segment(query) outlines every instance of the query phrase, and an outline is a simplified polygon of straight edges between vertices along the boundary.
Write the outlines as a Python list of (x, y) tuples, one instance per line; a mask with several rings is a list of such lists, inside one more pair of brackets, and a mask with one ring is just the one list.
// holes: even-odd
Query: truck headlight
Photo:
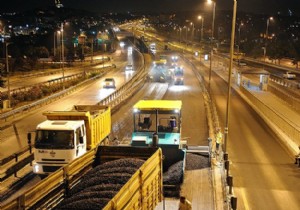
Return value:
[(40, 169), (40, 166), (37, 164), (35, 164), (33, 168), (33, 172), (35, 173), (39, 173)]

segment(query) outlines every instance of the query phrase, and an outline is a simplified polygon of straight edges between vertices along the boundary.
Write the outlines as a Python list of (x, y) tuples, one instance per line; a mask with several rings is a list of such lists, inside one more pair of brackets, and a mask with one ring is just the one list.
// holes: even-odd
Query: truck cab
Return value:
[(86, 130), (85, 125), (83, 120), (73, 121), (56, 121), (46, 120), (37, 126), (35, 142), (34, 146), (35, 148), (35, 161), (33, 169), (35, 174), (48, 174), (53, 172), (62, 166), (77, 158), (86, 153)]
[[(162, 147), (179, 148), (181, 147), (180, 137), (181, 135), (181, 101), (175, 100), (140, 100), (134, 107), (134, 131), (132, 135), (132, 146), (150, 146), (154, 144)], [(157, 135), (158, 139), (155, 139), (159, 142), (153, 142), (153, 134)]]

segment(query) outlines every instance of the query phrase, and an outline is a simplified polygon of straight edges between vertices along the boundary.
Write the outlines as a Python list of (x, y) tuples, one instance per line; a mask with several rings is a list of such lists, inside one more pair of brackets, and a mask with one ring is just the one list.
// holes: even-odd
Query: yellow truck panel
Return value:
[[(63, 200), (66, 194), (68, 194), (69, 190), (76, 186), (82, 177), (87, 174), (87, 171), (91, 168), (113, 160), (127, 158), (137, 158), (146, 160), (131, 177), (121, 188), (108, 202), (103, 209), (106, 210), (119, 210), (124, 209), (137, 210), (143, 210), (154, 209), (157, 204), (162, 201), (163, 195), (163, 187), (162, 150), (159, 148), (143, 148), (135, 147), (105, 146), (98, 146), (100, 147), (91, 150), (81, 157), (75, 160), (51, 174), (45, 179), (44, 179), (33, 188), (23, 193), (16, 199), (5, 205), (1, 206), (2, 210), (16, 209), (20, 207), (24, 209), (55, 209), (59, 201)], [(84, 158), (84, 164), (79, 161)]]
[(84, 120), (86, 128), (87, 136), (87, 149), (89, 150), (96, 147), (97, 145), (101, 144), (110, 133), (111, 131), (111, 110), (109, 106), (93, 105), (75, 105), (73, 111), (51, 111), (42, 113), (47, 117), (48, 120)]
[(135, 109), (142, 110), (153, 110), (157, 109), (166, 111), (175, 110), (181, 110), (182, 105), (182, 101), (180, 100), (140, 100), (139, 102), (135, 104), (133, 108)]
[(130, 210), (139, 209), (154, 209), (157, 204), (162, 201), (162, 154), (161, 149), (158, 149), (155, 154), (150, 157), (131, 178), (120, 190), (109, 202), (103, 209), (106, 210), (111, 210), (132, 209)]

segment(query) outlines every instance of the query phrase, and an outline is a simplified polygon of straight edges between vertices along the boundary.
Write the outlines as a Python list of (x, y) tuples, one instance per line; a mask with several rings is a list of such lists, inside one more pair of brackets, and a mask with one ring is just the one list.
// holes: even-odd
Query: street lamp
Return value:
[(194, 33), (194, 28), (195, 30), (194, 23), (192, 22), (189, 24), (192, 26), (191, 33), (191, 41), (192, 53), (193, 51), (193, 47)]
[(54, 43), (53, 54), (55, 58), (56, 55), (56, 31), (54, 31), (54, 40), (53, 45)]
[[(264, 62), (265, 64), (266, 59), (267, 45), (268, 35), (268, 31), (270, 20), (273, 20), (273, 17), (269, 17), (267, 20), (266, 30), (265, 39), (264, 54)], [(263, 64), (263, 69), (264, 67), (264, 66)]]
[(62, 62), (62, 68), (63, 84), (63, 89), (65, 89), (65, 83), (64, 68), (64, 45), (63, 41), (64, 41), (63, 35), (64, 29), (64, 25), (65, 24), (61, 23), (61, 49), (62, 51), (61, 56), (62, 60), (61, 58)]
[(8, 106), (10, 109), (11, 105), (11, 101), (10, 86), (10, 74), (9, 70), (8, 55), (8, 45), (12, 44), (8, 42), (6, 42), (5, 45), (6, 49), (5, 47), (6, 53), (6, 63), (7, 77), (7, 81), (8, 91), (7, 89), (8, 95)]
[(200, 14), (198, 17), (199, 21), (200, 19), (202, 23), (201, 26), (201, 34), (200, 41), (204, 40), (203, 39), (203, 28), (204, 20), (204, 16), (203, 18)]
[(191, 42), (193, 42), (194, 34), (194, 23), (192, 22), (189, 24), (192, 26), (191, 37)]
[(214, 35), (214, 30), (215, 14), (216, 2), (211, 0), (208, 0), (209, 5), (210, 4), (213, 4), (213, 13), (212, 26), (211, 41), (211, 45), (210, 58), (210, 62), (209, 77), (209, 92), (210, 90), (211, 75), (212, 69), (212, 62), (213, 48), (213, 44), (212, 46), (213, 42), (212, 43)]
[(234, 0), (233, 10), (232, 25), (231, 37), (230, 52), (230, 61), (228, 77), (228, 86), (227, 95), (226, 114), (225, 120), (224, 137), (224, 153), (226, 153), (227, 149), (228, 134), (229, 120), (229, 110), (230, 106), (231, 88), (231, 78), (233, 63), (234, 45), (235, 33), (236, 15), (237, 6), (237, 2), (238, 1)]
[(180, 34), (179, 39), (181, 44), (182, 39), (181, 41), (182, 37), (181, 38), (182, 34), (182, 28), (180, 26), (179, 31), (180, 29)]
[(239, 34), (238, 39), (238, 44), (237, 47), (238, 45), (237, 51), (239, 54), (240, 44), (240, 36), (241, 26), (245, 25), (241, 22), (239, 25), (238, 30), (238, 36)]
[(91, 41), (91, 52), (92, 50), (91, 54), (92, 52), (91, 59), (91, 63), (93, 63), (94, 49), (94, 45), (93, 47), (94, 43), (94, 38), (92, 38)]
[[(185, 48), (187, 48), (187, 39), (188, 27), (186, 26), (182, 27), (186, 30), (185, 40), (186, 46)], [(183, 50), (184, 50), (184, 49), (183, 48)]]
[(240, 48), (240, 36), (241, 26), (243, 26), (243, 25), (242, 21), (239, 25), (238, 30), (238, 39), (237, 50), (238, 56), (237, 54), (238, 58), (238, 65), (240, 65), (240, 54), (239, 56)]

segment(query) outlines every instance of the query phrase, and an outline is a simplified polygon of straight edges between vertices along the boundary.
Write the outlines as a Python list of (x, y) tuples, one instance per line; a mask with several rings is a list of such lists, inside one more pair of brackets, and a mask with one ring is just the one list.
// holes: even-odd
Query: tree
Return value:
[(290, 58), (292, 57), (290, 51), (291, 53), (290, 49), (292, 48), (292, 43), (286, 33), (279, 33), (277, 37), (273, 38), (271, 42), (269, 42), (268, 49), (268, 55), (270, 58), (271, 59), (278, 59), (280, 65), (280, 60), (283, 58)]
[(35, 47), (34, 50), (35, 51), (34, 54), (39, 58), (48, 58), (49, 56), (49, 52), (47, 48), (45, 47)]
[(293, 56), (293, 64), (296, 65), (297, 70), (299, 68), (300, 56), (300, 40), (295, 41), (297, 42), (293, 42), (293, 48), (291, 49), (291, 53)]
[(4, 78), (0, 76), (0, 87), (5, 87), (5, 82), (7, 82), (3, 79)]

